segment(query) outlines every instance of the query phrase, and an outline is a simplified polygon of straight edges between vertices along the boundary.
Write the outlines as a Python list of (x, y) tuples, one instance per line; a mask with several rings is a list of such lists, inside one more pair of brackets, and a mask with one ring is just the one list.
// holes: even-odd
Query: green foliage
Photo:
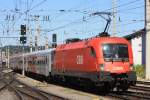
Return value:
[(142, 65), (134, 65), (134, 70), (136, 71), (137, 77), (144, 78), (145, 76), (145, 67)]

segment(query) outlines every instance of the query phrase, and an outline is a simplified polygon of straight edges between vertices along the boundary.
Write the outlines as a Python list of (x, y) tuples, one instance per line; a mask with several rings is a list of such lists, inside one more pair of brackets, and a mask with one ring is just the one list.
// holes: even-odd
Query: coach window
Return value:
[(34, 66), (36, 63), (36, 61), (34, 59), (33, 62)]
[(46, 62), (47, 64), (46, 56), (44, 60), (46, 65)]
[(47, 55), (45, 58), (45, 63), (47, 63)]
[(42, 64), (44, 64), (44, 61), (42, 59)]
[(44, 64), (46, 64), (46, 56), (44, 56), (43, 60), (44, 58)]
[(41, 62), (38, 60), (37, 63), (38, 64)]
[(45, 63), (47, 63), (47, 56), (45, 56)]

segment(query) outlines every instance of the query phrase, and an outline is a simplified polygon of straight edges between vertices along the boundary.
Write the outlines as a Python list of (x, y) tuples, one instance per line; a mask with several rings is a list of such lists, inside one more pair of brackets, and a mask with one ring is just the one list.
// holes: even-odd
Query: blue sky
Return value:
[[(91, 13), (104, 11), (111, 12), (112, 12), (112, 0), (0, 0), (0, 5), (1, 3), (0, 10), (0, 36), (2, 37), (6, 36), (13, 37), (11, 36), (19, 37), (20, 29), (20, 24), (28, 24), (28, 26), (33, 30), (28, 33), (28, 42), (30, 41), (29, 37), (32, 37), (32, 41), (34, 44), (34, 39), (36, 32), (34, 31), (37, 25), (39, 25), (41, 30), (40, 32), (39, 43), (41, 45), (45, 43), (45, 37), (47, 37), (50, 44), (51, 40), (52, 42), (51, 36), (53, 33), (57, 33), (58, 39), (58, 43), (62, 43), (65, 39), (75, 37), (85, 39), (83, 38), (88, 38), (97, 35), (98, 33), (103, 31), (106, 23), (107, 22), (100, 17), (98, 16), (90, 16)], [(141, 29), (144, 28), (144, 0), (116, 0), (117, 2), (117, 8), (116, 6), (117, 12), (117, 36), (122, 36), (130, 34), (133, 32)], [(17, 39), (1, 39), (2, 46), (7, 45), (14, 45), (19, 44), (19, 43)], [(27, 23), (26, 18), (25, 11), (27, 11), (27, 1), (28, 3), (29, 12), (28, 13), (30, 21), (28, 22)], [(35, 15), (39, 15), (39, 22), (33, 21), (34, 17), (33, 16)], [(49, 20), (47, 21), (43, 21), (44, 16), (49, 16)], [(109, 30), (109, 31), (110, 35), (112, 32), (111, 26)], [(85, 12), (87, 13), (82, 13)]]

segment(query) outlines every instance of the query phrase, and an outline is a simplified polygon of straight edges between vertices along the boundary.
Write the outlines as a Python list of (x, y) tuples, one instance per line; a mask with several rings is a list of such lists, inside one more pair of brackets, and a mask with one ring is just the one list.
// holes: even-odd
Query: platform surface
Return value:
[(65, 99), (74, 100), (110, 100), (110, 99), (99, 96), (96, 95), (83, 92), (68, 88), (54, 85), (52, 84), (43, 83), (36, 80), (32, 79), (28, 77), (25, 77), (19, 74), (16, 74), (16, 79), (20, 81), (21, 82), (22, 82), (27, 85), (33, 87), (35, 87), (40, 90), (51, 94), (54, 95), (65, 98)]

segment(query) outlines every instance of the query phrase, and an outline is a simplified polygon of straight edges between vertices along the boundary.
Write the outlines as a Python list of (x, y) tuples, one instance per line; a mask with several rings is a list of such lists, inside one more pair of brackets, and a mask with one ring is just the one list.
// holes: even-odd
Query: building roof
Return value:
[(141, 37), (144, 33), (145, 35), (145, 29), (145, 28), (138, 31), (128, 35), (124, 36), (122, 36), (128, 40), (135, 39), (133, 38)]

